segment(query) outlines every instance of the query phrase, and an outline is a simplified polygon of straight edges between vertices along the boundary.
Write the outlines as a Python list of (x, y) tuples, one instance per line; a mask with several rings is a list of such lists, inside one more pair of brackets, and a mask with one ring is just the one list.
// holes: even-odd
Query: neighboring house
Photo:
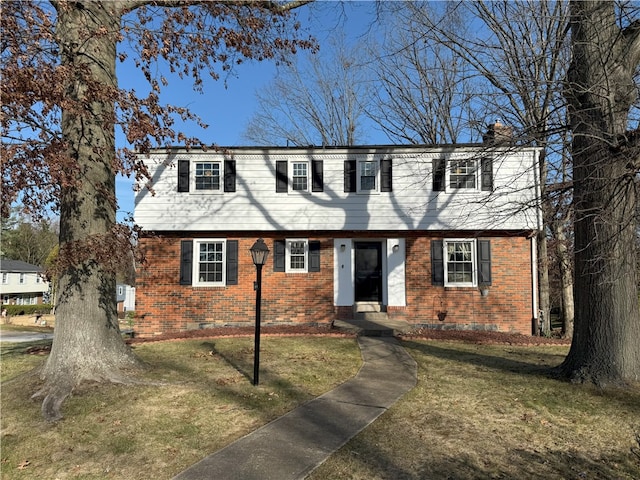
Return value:
[(49, 282), (45, 281), (42, 275), (43, 268), (21, 261), (6, 259), (0, 259), (1, 282), (0, 287), (0, 295), (2, 299), (2, 304), (9, 305), (33, 305), (45, 303), (45, 299), (48, 295), (49, 291)]
[(486, 329), (530, 334), (537, 314), (536, 233), (540, 226), (538, 162), (539, 150), (496, 143), (497, 134), (484, 144), (433, 146), (384, 146), (284, 148), (159, 149), (141, 158), (151, 173), (153, 194), (143, 188), (136, 197), (135, 222), (143, 228), (139, 243), (147, 262), (138, 269), (136, 300), (136, 335), (147, 336), (195, 328), (230, 325), (251, 325), (254, 321), (256, 271), (248, 251), (258, 237), (264, 239), (271, 252), (262, 274), (262, 321), (266, 324), (330, 324), (333, 320), (353, 318), (359, 310), (382, 311), (390, 317), (428, 328)]
[(117, 284), (116, 290), (117, 310), (119, 312), (124, 313), (132, 311), (135, 311), (135, 288), (129, 285), (123, 284)]

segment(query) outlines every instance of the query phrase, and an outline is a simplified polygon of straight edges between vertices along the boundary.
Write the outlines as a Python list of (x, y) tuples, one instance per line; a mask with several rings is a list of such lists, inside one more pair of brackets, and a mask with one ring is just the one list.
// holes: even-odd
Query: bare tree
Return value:
[[(55, 420), (61, 417), (60, 406), (76, 385), (83, 381), (125, 381), (127, 369), (138, 366), (137, 359), (125, 344), (119, 332), (114, 291), (118, 252), (131, 246), (129, 230), (115, 223), (115, 173), (145, 178), (146, 172), (133, 150), (146, 151), (150, 146), (176, 142), (194, 143), (172, 127), (176, 118), (198, 120), (185, 108), (160, 104), (159, 93), (169, 80), (157, 72), (159, 60), (180, 77), (191, 77), (195, 88), (201, 89), (205, 73), (215, 78), (244, 59), (273, 59), (301, 48), (313, 47), (315, 42), (302, 37), (290, 20), (289, 10), (306, 2), (168, 1), (124, 0), (107, 2), (54, 0), (47, 2), (3, 1), (1, 21), (3, 87), (2, 92), (2, 212), (7, 214), (10, 204), (19, 199), (26, 210), (36, 215), (49, 205), (59, 209), (60, 217), (56, 327), (51, 354), (41, 373), (45, 383), (38, 395), (44, 397), (42, 411), (46, 419)], [(130, 54), (150, 84), (146, 97), (118, 86), (115, 63), (128, 54), (117, 46), (126, 42)], [(119, 126), (133, 149), (116, 152), (115, 128)]]
[[(445, 2), (444, 3), (406, 2), (401, 5), (402, 22), (408, 26), (397, 35), (405, 42), (392, 44), (392, 51), (415, 59), (409, 67), (414, 73), (407, 79), (394, 81), (397, 85), (394, 96), (396, 125), (408, 131), (419, 131), (425, 127), (421, 124), (435, 121), (410, 113), (417, 107), (423, 116), (437, 115), (439, 123), (428, 130), (437, 132), (437, 139), (456, 139), (439, 125), (455, 125), (463, 128), (470, 139), (481, 132), (488, 119), (497, 119), (514, 127), (519, 141), (543, 147), (540, 163), (540, 178), (548, 181), (553, 177), (549, 171), (562, 156), (563, 146), (561, 133), (564, 128), (564, 103), (561, 93), (561, 84), (568, 61), (567, 27), (568, 11), (564, 2), (511, 2), (507, 1), (487, 2)], [(550, 313), (547, 240), (547, 228), (542, 228), (538, 236), (539, 284), (540, 307), (545, 329), (548, 334)], [(542, 205), (546, 226), (553, 215), (554, 206), (543, 183), (542, 190)], [(444, 98), (438, 94), (443, 88), (455, 92)], [(436, 111), (429, 110), (433, 104), (443, 106)], [(462, 108), (470, 102), (474, 103), (472, 108)], [(422, 99), (423, 92), (429, 92), (428, 97)], [(448, 113), (452, 120), (444, 120)]]
[[(391, 139), (402, 143), (425, 144), (458, 143), (462, 138), (466, 141), (478, 140), (484, 132), (484, 123), (474, 125), (477, 94), (476, 87), (470, 76), (466, 60), (442, 42), (434, 41), (429, 32), (425, 30), (437, 10), (431, 3), (384, 4), (388, 20), (381, 24), (385, 29), (382, 39), (371, 47), (370, 56), (378, 59), (371, 71), (379, 87), (375, 91), (376, 97), (367, 114), (383, 129)], [(458, 15), (449, 12), (437, 22), (440, 28), (456, 32), (464, 24)]]
[(274, 81), (263, 90), (256, 92), (257, 110), (249, 122), (244, 137), (259, 144), (304, 146), (311, 145), (352, 145), (363, 142), (365, 138), (362, 121), (370, 93), (370, 83), (366, 81), (362, 58), (358, 52), (362, 50), (361, 45), (348, 46), (343, 34), (333, 38), (332, 42), (318, 53), (297, 57), (296, 61), (281, 66)]
[(636, 248), (637, 176), (640, 171), (640, 140), (636, 122), (630, 126), (630, 113), (638, 97), (638, 86), (634, 78), (640, 64), (640, 19), (616, 16), (616, 4), (604, 1), (572, 1), (570, 5), (572, 17), (571, 26), (572, 59), (568, 73), (565, 92), (568, 100), (572, 135), (571, 153), (573, 160), (575, 227), (575, 287), (576, 321), (571, 349), (561, 368), (572, 380), (593, 382), (599, 385), (620, 384), (640, 381), (640, 322), (636, 274)]

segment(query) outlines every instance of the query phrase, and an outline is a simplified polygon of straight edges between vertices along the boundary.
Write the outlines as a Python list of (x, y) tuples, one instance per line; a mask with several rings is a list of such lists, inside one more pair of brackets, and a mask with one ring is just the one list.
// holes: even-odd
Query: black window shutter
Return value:
[(238, 240), (227, 240), (226, 245), (226, 285), (238, 285)]
[(274, 272), (285, 272), (286, 253), (286, 249), (285, 240), (274, 240), (274, 252), (273, 256), (274, 260)]
[(182, 240), (181, 243), (181, 247), (180, 276), (180, 285), (192, 285), (193, 246), (193, 240)]
[(446, 161), (443, 159), (432, 159), (433, 181), (433, 191), (445, 191), (445, 179)]
[(287, 161), (276, 161), (276, 192), (281, 193), (288, 191), (288, 182)]
[(478, 266), (479, 275), (478, 282), (481, 284), (491, 285), (492, 281), (491, 270), (491, 255), (490, 240), (478, 240)]
[(323, 160), (312, 160), (311, 167), (312, 165), (312, 192), (323, 192)]
[(481, 191), (493, 191), (493, 162), (491, 157), (485, 157), (481, 159)]
[(178, 192), (189, 192), (189, 160), (178, 160), (178, 172), (177, 170), (178, 178)]
[(432, 277), (432, 284), (442, 286), (444, 285), (444, 268), (443, 245), (443, 240), (431, 240), (431, 255)]
[(344, 192), (356, 192), (356, 160), (345, 160), (344, 163)]
[(380, 161), (381, 173), (381, 192), (392, 192), (392, 159), (383, 159)]
[(309, 265), (308, 272), (320, 272), (320, 248), (321, 244), (320, 241), (309, 241)]
[(236, 192), (236, 160), (224, 160), (224, 192)]

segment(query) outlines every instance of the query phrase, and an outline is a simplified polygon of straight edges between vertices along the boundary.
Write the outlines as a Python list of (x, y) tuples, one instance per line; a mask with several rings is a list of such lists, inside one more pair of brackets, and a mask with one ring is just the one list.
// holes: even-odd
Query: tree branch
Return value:
[[(257, 7), (264, 8), (273, 12), (281, 13), (289, 11), (313, 2), (314, 0), (292, 0), (285, 3), (280, 3), (273, 1), (251, 0), (220, 0), (214, 3), (226, 5)], [(213, 3), (209, 0), (130, 0), (124, 2), (121, 6), (121, 13), (127, 13), (146, 5), (152, 5), (164, 7), (178, 7), (207, 4)]]

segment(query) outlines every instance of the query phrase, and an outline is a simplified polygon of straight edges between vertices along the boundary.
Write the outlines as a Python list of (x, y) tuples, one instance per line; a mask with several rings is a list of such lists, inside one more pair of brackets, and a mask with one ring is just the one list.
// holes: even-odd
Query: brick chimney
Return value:
[(489, 124), (487, 129), (487, 133), (483, 135), (483, 143), (490, 144), (497, 144), (510, 143), (513, 139), (513, 128), (509, 126), (506, 126), (497, 121), (495, 123)]

